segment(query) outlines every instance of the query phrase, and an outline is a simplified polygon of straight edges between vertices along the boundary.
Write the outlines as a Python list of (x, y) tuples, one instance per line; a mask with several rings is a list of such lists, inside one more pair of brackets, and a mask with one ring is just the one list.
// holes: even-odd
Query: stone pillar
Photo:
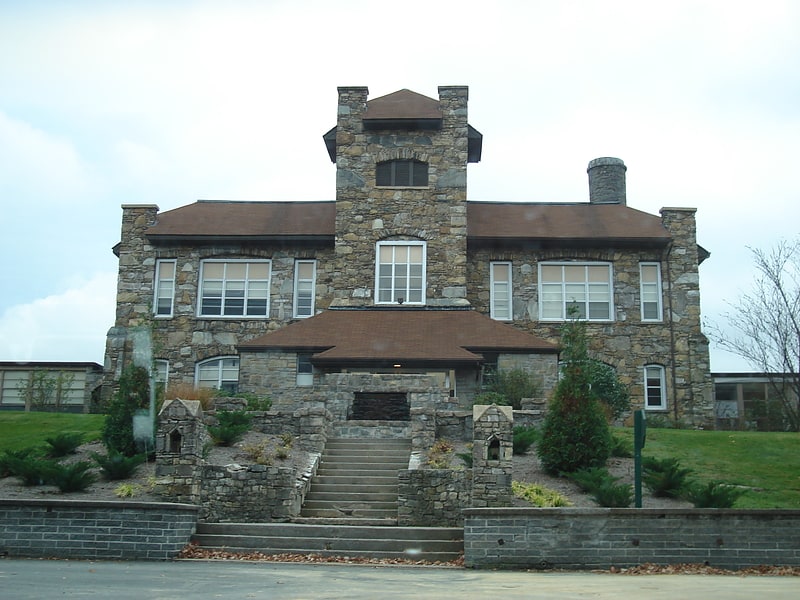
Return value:
[(479, 405), (473, 406), (473, 456), (472, 507), (497, 507), (510, 506), (512, 502), (511, 483), (512, 479), (513, 435), (513, 409), (509, 406)]
[(159, 414), (156, 438), (156, 492), (178, 502), (196, 503), (199, 499), (201, 484), (199, 470), (203, 462), (203, 455), (205, 447), (211, 440), (203, 420), (203, 412), (200, 402), (176, 399), (166, 403)]

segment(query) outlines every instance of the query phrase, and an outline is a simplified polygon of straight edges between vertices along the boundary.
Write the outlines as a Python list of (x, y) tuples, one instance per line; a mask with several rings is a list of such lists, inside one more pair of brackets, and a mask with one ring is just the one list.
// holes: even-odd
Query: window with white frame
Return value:
[(208, 388), (224, 390), (231, 393), (235, 393), (238, 391), (239, 369), (239, 357), (221, 357), (204, 361), (197, 364), (196, 369), (196, 387)]
[(169, 361), (161, 359), (155, 359), (153, 366), (153, 375), (155, 382), (158, 395), (163, 399), (163, 395), (167, 388), (169, 365)]
[(297, 375), (296, 384), (299, 386), (309, 386), (313, 385), (313, 367), (311, 361), (311, 354), (297, 354)]
[(153, 307), (155, 317), (169, 317), (173, 316), (175, 289), (176, 260), (158, 260), (156, 264)]
[(539, 263), (539, 300), (541, 320), (565, 320), (569, 318), (577, 318), (592, 321), (613, 321), (612, 268), (610, 263)]
[(293, 310), (295, 318), (306, 318), (314, 315), (315, 305), (315, 293), (316, 261), (312, 260), (298, 260), (295, 264), (294, 295), (294, 305)]
[(640, 263), (640, 286), (641, 308), (641, 319), (644, 321), (662, 321), (662, 297), (660, 267), (660, 263)]
[(376, 186), (404, 187), (424, 187), (428, 186), (428, 163), (416, 160), (404, 159), (400, 159), (381, 162), (376, 165)]
[(243, 260), (224, 261), (220, 260), (205, 260), (201, 266), (199, 316), (232, 317), (241, 317), (250, 318), (267, 317), (269, 313), (270, 261), (266, 260), (247, 261)]
[(425, 304), (425, 276), (426, 244), (422, 241), (403, 241), (401, 242), (378, 242), (377, 247), (376, 284), (376, 301), (380, 304), (398, 303), (417, 304)]
[(512, 266), (510, 262), (492, 262), (490, 266), (490, 285), (491, 299), (490, 314), (493, 319), (502, 320), (513, 320), (512, 305), (512, 284), (511, 280)]
[(650, 410), (666, 410), (666, 395), (665, 370), (663, 366), (659, 365), (646, 365), (644, 368), (645, 409)]

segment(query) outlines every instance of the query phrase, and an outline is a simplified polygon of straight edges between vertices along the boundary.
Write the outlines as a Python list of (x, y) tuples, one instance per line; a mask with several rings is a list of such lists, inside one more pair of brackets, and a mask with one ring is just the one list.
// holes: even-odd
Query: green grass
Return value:
[[(716, 481), (743, 487), (748, 491), (736, 501), (735, 508), (800, 508), (800, 433), (739, 432), (666, 429), (648, 428), (643, 455), (658, 458), (677, 458), (682, 466), (692, 469), (691, 479), (701, 483)], [(617, 433), (632, 440), (632, 429), (618, 429)]]
[(83, 435), (83, 441), (87, 442), (100, 439), (105, 415), (93, 414), (81, 414), (7, 411), (0, 413), (0, 453), (5, 450), (19, 450), (33, 446), (44, 447), (46, 438), (58, 436), (63, 433), (79, 433)]

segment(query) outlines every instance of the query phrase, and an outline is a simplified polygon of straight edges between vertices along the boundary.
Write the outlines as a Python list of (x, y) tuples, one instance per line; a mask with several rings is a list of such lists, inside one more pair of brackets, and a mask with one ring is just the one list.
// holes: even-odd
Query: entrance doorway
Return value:
[(378, 420), (401, 421), (410, 421), (410, 407), (405, 393), (356, 392), (349, 420)]

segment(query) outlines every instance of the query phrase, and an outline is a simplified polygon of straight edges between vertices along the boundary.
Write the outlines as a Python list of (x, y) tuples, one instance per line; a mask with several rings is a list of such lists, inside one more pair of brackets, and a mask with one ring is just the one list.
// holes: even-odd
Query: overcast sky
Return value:
[[(697, 207), (698, 242), (712, 253), (700, 269), (704, 323), (726, 324), (724, 314), (754, 279), (749, 247), (770, 248), (779, 240), (797, 237), (800, 221), (800, 1), (675, 1), (405, 1), (396, 13), (396, 4), (371, 1), (37, 1), (0, 0), (0, 257), (3, 283), (0, 298), (0, 360), (58, 360), (103, 362), (105, 334), (114, 321), (117, 263), (110, 249), (119, 239), (122, 203), (153, 203), (164, 211), (202, 199), (265, 200), (334, 200), (336, 167), (330, 162), (321, 135), (336, 124), (337, 86), (368, 85), (371, 99), (405, 87), (437, 99), (439, 85), (469, 85), (469, 122), (484, 135), (483, 160), (468, 168), (469, 200), (588, 202), (587, 162), (602, 155), (622, 158), (627, 165), (628, 205), (655, 214), (664, 206)], [(748, 364), (712, 346), (712, 372), (750, 370)]]

